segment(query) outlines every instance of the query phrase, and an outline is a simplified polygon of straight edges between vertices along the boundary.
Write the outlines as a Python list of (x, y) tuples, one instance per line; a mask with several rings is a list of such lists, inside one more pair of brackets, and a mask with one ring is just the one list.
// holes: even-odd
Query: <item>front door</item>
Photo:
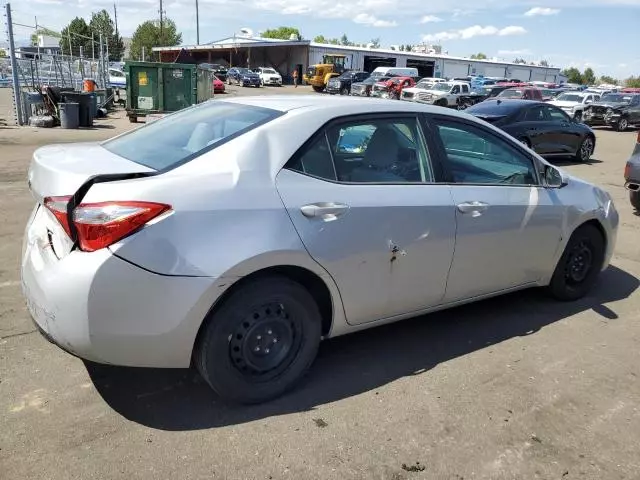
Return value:
[(546, 105), (542, 107), (548, 120), (550, 137), (553, 145), (554, 153), (563, 154), (574, 154), (578, 149), (582, 139), (582, 135), (571, 118), (559, 108), (552, 105)]
[(540, 186), (539, 177), (532, 158), (522, 149), (503, 137), (480, 126), (465, 121), (434, 117), (436, 138), (439, 142), (451, 183), (453, 200), (456, 207), (457, 229), (455, 253), (448, 281), (445, 301), (450, 302), (498, 292), (506, 289), (535, 283), (553, 266), (549, 264), (561, 242), (562, 206), (554, 197), (555, 193)]
[(448, 185), (435, 184), (436, 177), (416, 116), (375, 115), (348, 117), (321, 130), (294, 156), (277, 176), (277, 188), (298, 233), (309, 253), (333, 278), (339, 289), (349, 324), (359, 324), (418, 310), (438, 304), (442, 301), (453, 254), (455, 238), (455, 212)]

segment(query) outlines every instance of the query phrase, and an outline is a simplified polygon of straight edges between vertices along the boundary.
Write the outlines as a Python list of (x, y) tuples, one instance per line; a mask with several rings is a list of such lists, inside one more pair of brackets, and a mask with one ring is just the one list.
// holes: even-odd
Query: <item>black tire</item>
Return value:
[(595, 283), (603, 265), (605, 254), (605, 240), (602, 234), (595, 226), (588, 224), (578, 227), (571, 236), (557, 265), (548, 288), (552, 296), (561, 301), (572, 301), (580, 299), (588, 293)]
[(640, 212), (640, 191), (630, 191), (629, 194), (630, 202), (632, 206), (636, 211)]
[(260, 403), (278, 397), (293, 386), (306, 373), (316, 356), (321, 336), (321, 316), (316, 302), (307, 290), (299, 284), (283, 276), (272, 276), (248, 282), (235, 291), (213, 315), (207, 318), (194, 353), (194, 362), (201, 375), (222, 398), (244, 404)]
[(437, 106), (446, 107), (448, 106), (447, 100), (443, 99), (441, 99), (435, 102), (436, 107)]
[(574, 121), (578, 123), (581, 123), (582, 121), (582, 113), (583, 112), (579, 111), (574, 114)]
[(348, 88), (345, 87), (341, 89), (340, 92), (341, 95), (349, 95), (349, 93), (350, 93)]
[(621, 117), (618, 122), (615, 126), (615, 129), (620, 132), (622, 132), (626, 131), (629, 125), (628, 119), (624, 117)]
[(586, 163), (589, 161), (592, 155), (595, 148), (595, 143), (593, 137), (587, 135), (582, 141), (575, 155), (575, 160), (579, 162)]
[(314, 91), (319, 93), (323, 91), (324, 89), (324, 87), (316, 86), (314, 86), (312, 87)]
[(130, 123), (137, 123), (137, 116), (133, 116), (133, 115), (128, 117)]

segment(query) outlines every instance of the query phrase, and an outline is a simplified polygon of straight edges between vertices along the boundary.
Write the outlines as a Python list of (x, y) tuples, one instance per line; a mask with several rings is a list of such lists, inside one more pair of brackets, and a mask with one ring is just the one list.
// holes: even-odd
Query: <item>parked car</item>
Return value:
[(261, 80), (259, 76), (254, 72), (247, 68), (237, 67), (233, 67), (228, 70), (227, 84), (231, 85), (233, 81), (237, 85), (241, 85), (244, 87), (248, 86), (261, 87)]
[(361, 82), (367, 79), (371, 75), (367, 72), (361, 71), (346, 71), (342, 75), (330, 79), (326, 88), (326, 92), (332, 94), (349, 95), (352, 84)]
[(635, 147), (630, 159), (627, 161), (624, 172), (625, 184), (625, 188), (629, 191), (630, 203), (636, 211), (640, 212), (640, 130), (637, 135)]
[[(430, 78), (422, 78), (414, 87), (404, 88), (403, 90), (400, 99), (407, 101), (413, 101), (420, 102), (425, 100), (429, 95), (431, 90), (436, 83)], [(438, 83), (445, 83), (443, 82), (437, 82)]]
[(223, 81), (216, 76), (214, 76), (213, 81), (214, 94), (215, 93), (224, 93), (225, 91), (225, 85)]
[[(470, 99), (472, 95), (471, 89), (468, 83), (461, 81), (451, 81), (434, 84), (430, 89), (423, 92), (417, 97), (415, 97), (415, 101), (446, 107), (458, 107), (464, 103), (460, 100)], [(479, 95), (478, 98), (484, 98)]]
[(350, 94), (354, 96), (363, 96), (367, 97), (371, 96), (371, 94), (374, 84), (385, 81), (394, 77), (392, 76), (381, 76), (373, 74), (361, 82), (354, 82), (351, 87)]
[(492, 100), (487, 100), (467, 109), (467, 112), (500, 128), (540, 155), (547, 157), (560, 156), (571, 156), (581, 162), (588, 162), (595, 148), (595, 134), (587, 125), (577, 122), (559, 108), (546, 102), (514, 99), (502, 99), (498, 97)]
[(497, 95), (497, 98), (519, 99), (543, 101), (541, 90), (539, 88), (531, 87), (512, 87), (504, 90)]
[(367, 99), (351, 101), (329, 96), (288, 97), (242, 97), (199, 104), (99, 144), (53, 145), (36, 150), (28, 172), (29, 186), (38, 201), (27, 223), (21, 266), (22, 287), (30, 314), (45, 337), (69, 353), (94, 362), (128, 366), (182, 368), (194, 364), (208, 384), (224, 398), (253, 404), (277, 397), (296, 383), (314, 361), (320, 340), (528, 287), (544, 287), (559, 300), (576, 300), (587, 294), (611, 259), (620, 219), (607, 191), (566, 174), (499, 129), (460, 112), (407, 102)]
[(577, 122), (581, 122), (582, 121), (584, 109), (595, 101), (598, 101), (600, 97), (596, 94), (577, 91), (572, 92), (564, 92), (548, 103), (560, 108)]
[(109, 78), (109, 83), (112, 88), (120, 88), (125, 89), (127, 84), (126, 79), (126, 75), (122, 70), (115, 68), (108, 68)]
[(624, 131), (631, 125), (640, 125), (640, 94), (628, 93), (610, 93), (602, 96), (600, 101), (592, 103), (584, 112), (584, 122), (590, 125), (606, 125), (618, 131)]
[(208, 68), (212, 70), (217, 78), (224, 82), (227, 80), (227, 74), (228, 70), (225, 66), (220, 64), (202, 63), (203, 64), (199, 64), (199, 66)]
[(415, 81), (412, 77), (402, 76), (394, 77), (383, 81), (379, 81), (374, 84), (372, 89), (371, 96), (376, 97), (395, 99), (399, 99), (404, 88), (409, 88), (416, 85)]
[(270, 67), (259, 67), (253, 71), (257, 73), (260, 78), (262, 85), (267, 85), (282, 86), (282, 76), (274, 69)]

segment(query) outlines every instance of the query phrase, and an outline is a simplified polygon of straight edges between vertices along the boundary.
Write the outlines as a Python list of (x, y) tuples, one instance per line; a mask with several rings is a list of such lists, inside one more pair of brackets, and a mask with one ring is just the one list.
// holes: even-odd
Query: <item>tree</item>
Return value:
[(53, 37), (60, 38), (60, 33), (54, 31), (47, 28), (39, 28), (32, 34), (30, 38), (30, 42), (31, 46), (37, 46), (38, 44), (38, 36), (41, 35), (49, 36)]
[(631, 76), (625, 80), (625, 83), (626, 87), (631, 88), (640, 88), (640, 76)]
[(618, 85), (619, 81), (610, 76), (606, 75), (602, 75), (600, 78), (600, 83), (609, 84)]
[(486, 59), (488, 58), (487, 55), (481, 52), (480, 53), (474, 54), (473, 54), (469, 57), (472, 59)]
[(390, 46), (390, 50), (395, 51), (396, 49), (396, 47), (394, 46)]
[(281, 26), (274, 29), (269, 29), (263, 32), (261, 36), (264, 38), (268, 38), (289, 40), (293, 34), (299, 40), (303, 39), (298, 28), (286, 26)]
[(0, 48), (0, 58), (6, 58), (7, 56), (7, 54), (5, 50)]
[(521, 58), (517, 58), (512, 62), (515, 64), (525, 64), (528, 62), (525, 59)]
[(114, 24), (108, 12), (104, 9), (97, 13), (93, 13), (89, 25), (90, 30), (93, 32), (95, 41), (99, 40), (100, 34), (102, 34), (103, 40), (108, 44), (109, 58), (110, 61), (121, 61), (124, 51), (124, 44), (121, 37), (115, 33), (115, 29)]
[(582, 75), (583, 83), (588, 84), (586, 85), (591, 85), (595, 84), (596, 80), (596, 78), (593, 70), (589, 67), (584, 70), (584, 71)]
[(549, 67), (549, 64), (547, 60), (544, 59), (540, 60), (540, 61), (538, 65), (541, 66), (545, 67)]
[(405, 46), (405, 51), (410, 52), (412, 51), (413, 47), (413, 46), (408, 44), (406, 45)]
[(146, 60), (157, 60), (158, 57), (157, 52), (152, 52), (152, 47), (167, 46), (174, 46), (182, 43), (182, 34), (177, 32), (177, 28), (175, 22), (170, 19), (164, 19), (162, 33), (158, 21), (146, 21), (138, 26), (132, 37), (130, 51), (130, 57), (133, 59), (141, 59), (144, 46)]
[[(78, 56), (80, 53), (80, 47), (83, 48), (85, 55), (90, 52), (92, 47), (91, 32), (89, 27), (84, 19), (80, 17), (76, 17), (71, 21), (69, 25), (62, 30), (59, 44), (63, 55), (74, 55)], [(71, 43), (71, 51), (69, 48)]]
[(343, 45), (348, 46), (352, 45), (352, 42), (350, 42), (346, 34), (343, 34), (340, 38), (340, 44)]
[(376, 49), (380, 48), (380, 38), (378, 37), (376, 38), (374, 38), (370, 41), (372, 48)]
[(583, 82), (583, 78), (581, 73), (578, 69), (574, 67), (569, 67), (571, 68), (566, 69), (561, 72), (561, 74), (567, 77), (567, 82), (570, 83), (582, 84)]
[(317, 35), (313, 40), (314, 43), (320, 43), (325, 44), (329, 43), (328, 39), (327, 39), (322, 35)]

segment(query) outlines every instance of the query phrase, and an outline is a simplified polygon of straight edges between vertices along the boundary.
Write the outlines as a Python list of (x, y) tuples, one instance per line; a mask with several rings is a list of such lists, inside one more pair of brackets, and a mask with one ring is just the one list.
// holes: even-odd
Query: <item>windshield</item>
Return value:
[(632, 96), (627, 95), (615, 94), (606, 94), (604, 95), (603, 95), (600, 101), (602, 102), (619, 103), (630, 103)]
[(250, 70), (251, 69), (245, 68), (239, 68), (237, 69), (238, 73), (245, 74), (255, 73)]
[(377, 82), (383, 82), (387, 80), (392, 77), (379, 76), (375, 77), (372, 75), (363, 81), (362, 83), (368, 85), (372, 85)]
[(558, 101), (562, 101), (573, 102), (581, 103), (583, 100), (584, 96), (576, 94), (562, 93), (557, 98)]
[(451, 90), (452, 86), (452, 84), (446, 83), (438, 83), (433, 86), (432, 89), (438, 91), (447, 91)]
[(277, 73), (274, 69), (268, 68), (264, 68), (263, 70), (262, 68), (262, 73), (273, 74), (277, 74)]
[(420, 81), (416, 86), (416, 88), (427, 89), (431, 89), (433, 86), (435, 84), (429, 81)]
[(200, 155), (235, 135), (244, 133), (279, 116), (281, 112), (266, 108), (216, 101), (205, 102), (170, 115), (123, 135), (107, 141), (102, 144), (105, 149), (124, 158), (157, 170), (165, 170), (175, 167)]
[(508, 89), (503, 91), (497, 96), (501, 97), (510, 98), (521, 98), (523, 95), (523, 91), (518, 89)]

